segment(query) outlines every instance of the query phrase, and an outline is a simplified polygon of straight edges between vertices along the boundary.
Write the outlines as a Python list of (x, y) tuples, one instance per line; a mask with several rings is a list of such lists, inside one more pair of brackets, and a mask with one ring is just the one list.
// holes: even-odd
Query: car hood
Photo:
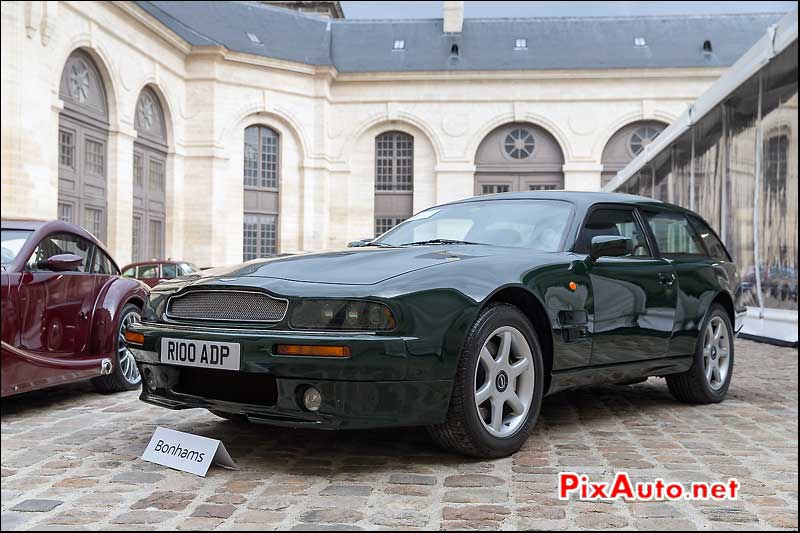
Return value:
[(207, 283), (220, 278), (237, 278), (248, 277), (269, 278), (314, 283), (358, 285), (372, 285), (400, 275), (456, 261), (462, 261), (499, 253), (503, 249), (490, 246), (461, 245), (451, 246), (418, 246), (391, 248), (363, 247), (332, 252), (303, 254), (276, 258), (255, 260), (233, 267), (217, 268), (201, 272), (189, 278), (199, 283)]

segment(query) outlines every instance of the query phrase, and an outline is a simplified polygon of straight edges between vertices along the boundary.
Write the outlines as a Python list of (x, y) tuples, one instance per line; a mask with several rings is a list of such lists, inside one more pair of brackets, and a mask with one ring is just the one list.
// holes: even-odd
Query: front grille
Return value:
[(249, 291), (213, 290), (198, 290), (170, 298), (167, 308), (167, 317), (176, 319), (222, 321), (251, 322), (277, 322), (283, 319), (287, 309), (288, 301), (284, 299), (278, 299), (262, 293)]

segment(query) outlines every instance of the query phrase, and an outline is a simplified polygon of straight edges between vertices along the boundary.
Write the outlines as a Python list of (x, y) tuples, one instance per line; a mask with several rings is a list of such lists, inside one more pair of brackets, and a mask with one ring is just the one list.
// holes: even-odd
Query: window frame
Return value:
[(650, 255), (646, 256), (624, 256), (614, 258), (626, 260), (625, 259), (641, 261), (642, 260), (647, 260), (651, 261), (660, 257), (657, 247), (655, 246), (654, 237), (649, 230), (649, 226), (640, 211), (638, 206), (634, 204), (614, 203), (598, 203), (592, 205), (587, 209), (586, 213), (578, 226), (574, 242), (572, 246), (569, 250), (573, 253), (583, 255), (589, 255), (590, 251), (584, 252), (578, 248), (583, 236), (583, 231), (593, 213), (598, 210), (615, 210), (632, 211), (634, 219), (639, 226), (642, 233), (649, 248)]
[[(414, 189), (416, 156), (415, 137), (411, 134), (401, 130), (388, 130), (375, 135), (373, 148), (374, 166), (374, 181), (375, 179), (374, 192), (377, 194), (413, 194)], [(410, 180), (408, 189), (402, 189), (398, 188), (401, 183), (398, 178), (398, 162), (401, 158), (398, 154), (398, 138), (407, 138), (410, 142)], [(389, 189), (378, 189), (379, 160), (387, 159), (391, 161), (391, 180), (387, 183), (392, 187)], [(392, 150), (392, 156), (379, 156), (378, 151), (378, 144), (383, 138), (391, 136)]]
[[(60, 274), (77, 275), (75, 274), (89, 275), (93, 274), (94, 256), (97, 245), (91, 240), (71, 232), (65, 231), (52, 231), (39, 239), (33, 250), (24, 263), (23, 270), (26, 272), (44, 274)], [(59, 235), (65, 235), (85, 241), (89, 246), (87, 253), (87, 258), (84, 265), (87, 269), (84, 271), (62, 271), (58, 272), (49, 270), (41, 270), (31, 268), (31, 259), (44, 241)], [(111, 262), (116, 268), (116, 263)]]

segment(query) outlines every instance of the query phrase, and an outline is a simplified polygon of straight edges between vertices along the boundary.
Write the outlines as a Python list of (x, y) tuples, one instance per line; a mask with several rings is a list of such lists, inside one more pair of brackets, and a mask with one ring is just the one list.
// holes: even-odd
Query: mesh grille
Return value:
[(286, 300), (277, 299), (257, 292), (214, 290), (190, 292), (183, 296), (171, 299), (168, 306), (168, 313), (171, 318), (202, 320), (242, 321), (275, 322), (279, 321), (284, 317), (288, 304)]

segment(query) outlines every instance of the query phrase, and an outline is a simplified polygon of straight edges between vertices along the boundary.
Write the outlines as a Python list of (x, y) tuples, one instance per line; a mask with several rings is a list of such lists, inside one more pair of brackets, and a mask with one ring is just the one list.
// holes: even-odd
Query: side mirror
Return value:
[(592, 237), (590, 256), (591, 260), (596, 260), (601, 257), (617, 257), (630, 255), (633, 251), (633, 240), (627, 237), (608, 235), (610, 236), (601, 236)]
[(83, 259), (78, 255), (70, 253), (65, 253), (52, 256), (46, 260), (40, 262), (38, 267), (56, 272), (62, 272), (73, 271), (83, 264)]
[(368, 244), (374, 240), (373, 238), (366, 238), (355, 241), (352, 241), (348, 243), (347, 247), (362, 247)]

